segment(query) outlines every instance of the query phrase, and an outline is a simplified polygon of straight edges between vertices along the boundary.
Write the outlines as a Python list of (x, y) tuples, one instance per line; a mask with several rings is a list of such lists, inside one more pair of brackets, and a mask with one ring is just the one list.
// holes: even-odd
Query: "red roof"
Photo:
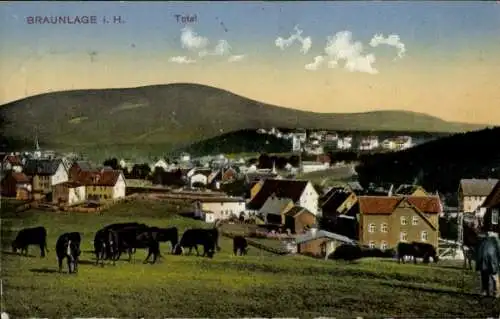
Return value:
[(11, 163), (9, 164), (15, 165), (22, 166), (22, 163), (20, 157), (15, 155), (7, 155), (4, 159), (4, 161)]
[(401, 202), (406, 199), (409, 203), (423, 213), (441, 213), (442, 211), (440, 200), (438, 196), (406, 196), (408, 197), (400, 196), (359, 196), (360, 213), (365, 214), (391, 214)]
[(90, 171), (80, 171), (77, 178), (77, 182), (79, 182), (84, 185), (89, 186), (106, 186), (110, 187), (115, 186), (122, 172), (121, 170), (94, 170)]
[(17, 172), (12, 172), (11, 175), (17, 183), (30, 183), (30, 179), (23, 173)]

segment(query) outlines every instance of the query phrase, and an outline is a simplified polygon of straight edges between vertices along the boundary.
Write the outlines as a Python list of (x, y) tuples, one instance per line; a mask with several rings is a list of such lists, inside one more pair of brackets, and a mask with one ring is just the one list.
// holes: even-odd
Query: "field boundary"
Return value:
[[(289, 253), (288, 251), (284, 250), (282, 250), (267, 246), (256, 241), (250, 238), (246, 238), (248, 244), (254, 247), (265, 251), (271, 253), (278, 255), (288, 255)], [(232, 233), (222, 231), (221, 234), (226, 237), (231, 239), (238, 235), (236, 235), (230, 234)]]

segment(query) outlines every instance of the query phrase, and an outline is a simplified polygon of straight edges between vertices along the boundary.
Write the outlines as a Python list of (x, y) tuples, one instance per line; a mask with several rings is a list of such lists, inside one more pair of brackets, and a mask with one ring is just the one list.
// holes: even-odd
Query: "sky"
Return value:
[[(183, 82), (198, 83), (218, 87), (249, 98), (276, 105), (308, 111), (331, 113), (363, 112), (377, 110), (404, 110), (425, 113), (452, 121), (500, 125), (500, 3), (496, 1), (399, 2), (395, 1), (267, 2), (42, 2), (0, 2), (0, 104), (43, 93), (75, 89), (132, 87)], [(95, 24), (35, 23), (37, 15), (39, 22), (70, 20), (95, 15)], [(196, 17), (190, 21), (183, 21), (176, 15)]]

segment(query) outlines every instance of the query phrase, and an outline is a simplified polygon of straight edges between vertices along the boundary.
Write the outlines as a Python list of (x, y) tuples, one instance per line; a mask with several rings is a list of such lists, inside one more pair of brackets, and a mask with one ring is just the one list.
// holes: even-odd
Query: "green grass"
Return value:
[[(182, 230), (202, 223), (179, 217), (169, 211), (160, 203), (138, 202), (120, 204), (102, 215), (72, 213), (60, 214), (41, 211), (29, 211), (20, 215), (11, 213), (11, 205), (2, 205), (2, 244), (8, 246), (15, 232), (22, 227), (44, 225), (48, 230), (50, 251), (47, 258), (15, 256), (4, 252), (2, 256), (2, 270), (3, 290), (2, 309), (14, 317), (142, 317), (154, 318), (167, 317), (210, 317), (214, 318), (241, 317), (294, 317), (309, 318), (323, 316), (342, 318), (367, 317), (452, 317), (473, 318), (498, 316), (500, 305), (490, 300), (481, 300), (474, 296), (460, 291), (463, 274), (466, 292), (475, 291), (476, 275), (440, 265), (399, 265), (393, 262), (374, 260), (350, 263), (317, 260), (305, 257), (282, 257), (262, 254), (252, 247), (246, 257), (231, 256), (231, 240), (221, 237), (222, 251), (211, 260), (202, 257), (168, 255), (166, 246), (162, 246), (164, 257), (160, 263), (153, 265), (141, 263), (144, 253), (138, 250), (136, 262), (119, 261), (116, 266), (108, 265), (102, 268), (92, 265), (91, 242), (95, 231), (106, 224), (124, 221), (139, 221), (158, 226), (177, 226)], [(82, 262), (78, 275), (58, 274), (54, 250), (57, 235), (69, 231), (83, 232)], [(36, 250), (32, 248), (29, 253), (36, 254)]]

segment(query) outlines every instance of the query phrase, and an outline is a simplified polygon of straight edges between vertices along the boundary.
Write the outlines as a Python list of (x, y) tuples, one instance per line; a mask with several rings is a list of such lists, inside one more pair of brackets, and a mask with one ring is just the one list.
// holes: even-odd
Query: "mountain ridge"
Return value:
[(45, 93), (14, 101), (0, 106), (0, 112), (6, 121), (3, 129), (5, 134), (19, 139), (32, 140), (35, 134), (39, 134), (40, 140), (48, 144), (87, 145), (111, 144), (156, 143), (187, 144), (236, 130), (278, 127), (364, 131), (376, 131), (381, 130), (400, 131), (459, 132), (475, 130), (486, 127), (485, 125), (449, 122), (430, 115), (407, 111), (374, 111), (355, 113), (318, 113), (299, 110), (268, 104), (239, 95), (226, 90), (201, 84), (187, 83), (171, 83), (128, 88), (94, 89), (71, 90)]

